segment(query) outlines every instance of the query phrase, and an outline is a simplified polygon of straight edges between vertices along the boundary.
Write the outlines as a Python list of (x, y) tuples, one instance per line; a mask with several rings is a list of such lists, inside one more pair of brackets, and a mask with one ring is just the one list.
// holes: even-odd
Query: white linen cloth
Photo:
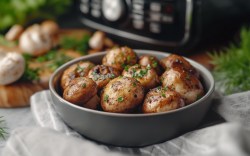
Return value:
[(33, 115), (38, 124), (44, 128), (32, 127), (20, 128), (15, 130), (7, 142), (2, 154), (5, 156), (38, 156), (42, 155), (51, 156), (69, 156), (116, 155), (131, 155), (160, 156), (164, 155), (169, 156), (173, 156), (177, 155), (184, 156), (197, 156), (246, 156), (250, 155), (250, 91), (219, 98), (213, 100), (213, 110), (222, 116), (228, 122), (215, 125), (216, 120), (207, 122), (205, 126), (211, 125), (209, 127), (201, 128), (185, 134), (174, 139), (162, 143), (140, 148), (129, 148), (109, 146), (103, 145), (87, 139), (83, 137), (73, 130), (67, 127), (57, 114), (54, 109), (49, 91), (42, 91), (32, 96), (31, 101), (31, 107)]

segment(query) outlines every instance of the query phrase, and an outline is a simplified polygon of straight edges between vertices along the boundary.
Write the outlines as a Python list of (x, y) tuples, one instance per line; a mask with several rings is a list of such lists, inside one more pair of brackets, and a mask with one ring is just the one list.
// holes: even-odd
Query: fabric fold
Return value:
[[(250, 155), (250, 119), (248, 114), (250, 113), (250, 91), (224, 97), (220, 97), (213, 100), (212, 110), (213, 110), (224, 118), (227, 122), (223, 123), (217, 122), (217, 118), (210, 120), (215, 115), (210, 112), (205, 119), (205, 126), (201, 125), (199, 129), (187, 133), (174, 139), (162, 143), (140, 148), (128, 148), (103, 145), (87, 139), (83, 137), (75, 131), (69, 128), (58, 115), (54, 109), (52, 100), (49, 91), (43, 91), (33, 95), (31, 99), (31, 109), (34, 117), (37, 122), (42, 128), (37, 127), (18, 129), (14, 131), (7, 143), (7, 145), (4, 151), (10, 152), (13, 149), (19, 149), (23, 151), (12, 156), (24, 156), (23, 153), (30, 151), (33, 156), (41, 156), (37, 153), (46, 150), (46, 156), (54, 156), (66, 153), (72, 156), (78, 156), (77, 153), (81, 152), (81, 150), (90, 145), (92, 150), (86, 150), (87, 154), (91, 155), (96, 155), (96, 151), (102, 151), (100, 155), (111, 154), (121, 155), (156, 156), (160, 155), (173, 156), (177, 155), (184, 156), (230, 156), (245, 156)], [(71, 154), (65, 152), (67, 140), (73, 145), (82, 145), (80, 149), (72, 147), (69, 144), (68, 150), (75, 149)], [(53, 149), (48, 147), (47, 147), (51, 141)], [(19, 143), (21, 139), (23, 143)], [(37, 148), (38, 145), (42, 147)], [(54, 146), (55, 143), (58, 146)]]

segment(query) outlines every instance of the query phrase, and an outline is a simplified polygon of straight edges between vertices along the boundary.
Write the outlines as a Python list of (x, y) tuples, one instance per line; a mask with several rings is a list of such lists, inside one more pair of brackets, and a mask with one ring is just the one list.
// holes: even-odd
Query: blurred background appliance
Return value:
[(249, 20), (250, 10), (250, 0), (79, 0), (76, 6), (79, 11), (80, 18), (82, 23), (90, 28), (107, 32), (111, 37), (115, 38), (118, 43), (125, 45), (130, 45), (136, 48), (138, 47), (148, 49), (169, 50), (173, 50), (178, 53), (182, 53), (183, 50), (188, 51), (201, 46), (205, 44), (207, 46), (211, 43), (219, 42), (225, 38), (230, 38), (238, 29), (242, 24)]

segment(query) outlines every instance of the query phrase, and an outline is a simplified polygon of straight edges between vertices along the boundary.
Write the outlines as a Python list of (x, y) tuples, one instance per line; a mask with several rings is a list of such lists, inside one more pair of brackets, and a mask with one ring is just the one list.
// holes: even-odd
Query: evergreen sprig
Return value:
[(212, 59), (212, 63), (214, 66), (213, 74), (216, 82), (216, 87), (221, 91), (226, 94), (228, 94), (245, 91), (250, 90), (250, 29), (244, 28), (242, 28), (240, 36), (241, 40), (239, 44), (232, 44), (227, 48), (224, 50), (218, 52), (214, 52), (209, 55)]
[(0, 116), (0, 139), (3, 138), (1, 139), (5, 139), (5, 135), (9, 133), (6, 132), (6, 127), (3, 126), (5, 125), (3, 125), (5, 121), (3, 118), (3, 116)]

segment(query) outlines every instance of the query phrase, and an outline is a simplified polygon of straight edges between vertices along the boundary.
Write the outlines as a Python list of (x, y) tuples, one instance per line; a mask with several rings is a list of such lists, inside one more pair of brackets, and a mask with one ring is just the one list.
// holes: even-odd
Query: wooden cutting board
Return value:
[[(46, 79), (41, 83), (23, 82), (19, 81), (9, 85), (5, 85), (5, 86), (0, 85), (0, 107), (3, 108), (9, 108), (20, 107), (29, 106), (29, 100), (31, 96), (32, 95), (37, 92), (46, 89), (48, 89), (48, 80), (50, 79)], [(75, 29), (73, 30), (60, 30), (59, 33), (59, 38), (65, 36), (71, 36), (77, 38), (79, 38), (86, 34), (90, 34), (90, 32), (85, 30), (79, 29)], [(0, 46), (0, 50), (7, 51), (11, 51), (20, 52), (19, 48), (17, 47), (12, 47), (12, 48)]]
[[(32, 95), (37, 92), (43, 90), (48, 89), (48, 80), (42, 83), (22, 82), (17, 82), (9, 85), (3, 86), (0, 85), (0, 107), (3, 108), (9, 108), (20, 107), (29, 106), (29, 100), (31, 96)], [(90, 34), (90, 32), (86, 30), (80, 29), (69, 29), (67, 30), (60, 30), (59, 37), (66, 36), (64, 35), (71, 36), (78, 38), (86, 34)], [(202, 64), (209, 69), (211, 69), (211, 65), (209, 63), (209, 57), (204, 53), (194, 54), (188, 57)], [(14, 48), (7, 48), (7, 50), (12, 51), (21, 51), (16, 47), (12, 47)], [(0, 47), (0, 51), (2, 49), (6, 49), (6, 47)]]

